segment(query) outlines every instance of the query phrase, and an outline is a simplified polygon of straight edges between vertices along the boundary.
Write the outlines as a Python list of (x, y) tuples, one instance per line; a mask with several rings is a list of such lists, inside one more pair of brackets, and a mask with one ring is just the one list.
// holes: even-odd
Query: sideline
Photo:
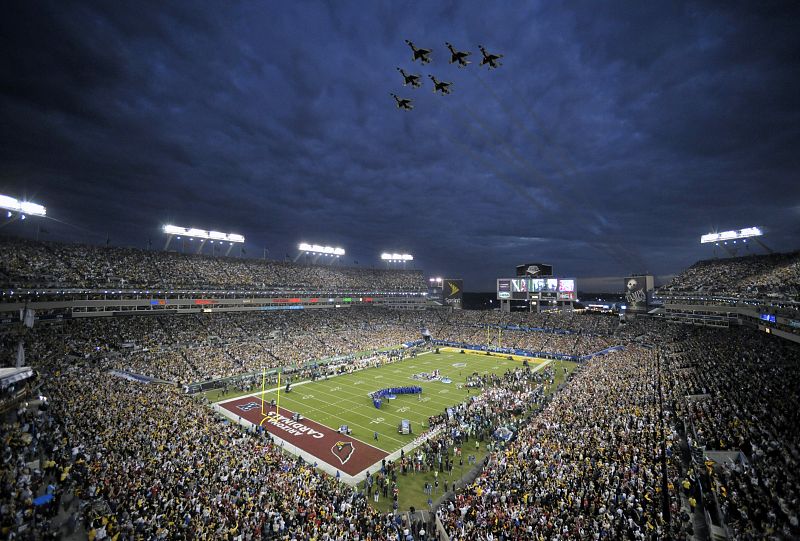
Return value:
[[(333, 477), (339, 476), (339, 480), (353, 487), (366, 478), (366, 473), (381, 463), (376, 462), (354, 475), (349, 475), (318, 457), (271, 433), (267, 433), (269, 437), (288, 453), (301, 457), (308, 464), (324, 471)], [(240, 418), (237, 414), (223, 407), (222, 404), (250, 397), (259, 397), (263, 391), (258, 391), (247, 395), (243, 395), (211, 404), (212, 409), (231, 421), (244, 427), (250, 432), (254, 432), (258, 429), (256, 424), (244, 418)], [(438, 434), (444, 429), (440, 426), (424, 433), (407, 444), (385, 457), (386, 461), (395, 461), (401, 456), (401, 452), (407, 454)], [(548, 358), (531, 370), (537, 373), (556, 361)], [(342, 375), (347, 375), (374, 367), (364, 367), (348, 373), (338, 374), (329, 377), (328, 379)], [(315, 382), (311, 380), (305, 380), (296, 384), (292, 384), (293, 387)], [(275, 387), (264, 392), (275, 392), (281, 387)], [(418, 357), (434, 352), (428, 351), (417, 355)], [(357, 439), (361, 443), (370, 447), (374, 446)]]

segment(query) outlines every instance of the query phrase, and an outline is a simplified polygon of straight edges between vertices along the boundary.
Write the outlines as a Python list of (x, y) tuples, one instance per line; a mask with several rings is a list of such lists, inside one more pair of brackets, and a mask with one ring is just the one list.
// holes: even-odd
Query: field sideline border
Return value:
[[(351, 486), (355, 486), (366, 478), (366, 472), (372, 470), (379, 463), (375, 463), (356, 474), (352, 476), (341, 471), (314, 455), (275, 435), (270, 432), (269, 437), (284, 450), (296, 456), (300, 456), (307, 463), (311, 465), (316, 463), (316, 467), (324, 471), (333, 477), (339, 474), (339, 480)], [(210, 405), (212, 409), (231, 421), (246, 428), (255, 430), (256, 425), (244, 418), (240, 418), (234, 412), (222, 407), (222, 404), (250, 397), (260, 397), (262, 393), (275, 392), (283, 386), (280, 386), (216, 402)], [(437, 435), (441, 430), (441, 426), (435, 429), (428, 431), (386, 456), (385, 461), (395, 461), (401, 456), (401, 452), (408, 453), (429, 439)], [(545, 359), (533, 358), (540, 363), (531, 370), (538, 372), (553, 363), (553, 359)], [(504, 357), (506, 361), (510, 355), (513, 360), (531, 360), (532, 358), (496, 353), (492, 356)], [(328, 380), (343, 375), (348, 375), (375, 367), (365, 367), (352, 372), (329, 376)], [(439, 348), (448, 353), (459, 353), (461, 349), (448, 347)], [(305, 380), (291, 385), (293, 387), (317, 382), (310, 380)], [(359, 439), (355, 440), (367, 446), (379, 449)], [(434, 353), (431, 351), (427, 351), (417, 355), (416, 357)], [(487, 357), (484, 352), (471, 354), (483, 357)], [(469, 354), (465, 349), (465, 354)]]

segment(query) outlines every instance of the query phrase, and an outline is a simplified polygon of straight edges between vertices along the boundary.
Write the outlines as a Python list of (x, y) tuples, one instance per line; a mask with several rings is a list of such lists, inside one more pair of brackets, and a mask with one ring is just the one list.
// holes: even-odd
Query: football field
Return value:
[[(262, 426), (275, 435), (311, 454), (320, 460), (353, 476), (412, 442), (428, 428), (428, 417), (443, 413), (447, 407), (462, 403), (480, 391), (463, 386), (471, 374), (502, 374), (507, 370), (522, 367), (523, 361), (476, 353), (443, 352), (439, 354), (429, 353), (390, 364), (312, 382), (303, 382), (293, 385), (290, 393), (286, 393), (284, 384), (280, 390), (280, 412), (269, 406), (270, 402), (279, 398), (277, 389), (269, 389), (263, 396), (264, 403), (262, 408), (261, 392), (216, 403), (232, 418), (237, 417)], [(375, 407), (369, 393), (387, 388), (415, 385), (424, 389), (420, 395), (397, 395), (396, 399), (384, 400), (381, 409)], [(413, 434), (400, 434), (397, 429), (403, 419), (410, 421)], [(534, 371), (549, 362), (530, 358), (529, 364)], [(348, 438), (336, 433), (341, 425), (347, 425), (351, 431)], [(427, 380), (423, 374), (439, 370), (439, 380)], [(306, 419), (292, 423), (292, 413), (300, 413)], [(450, 383), (443, 382), (441, 378), (450, 378)]]

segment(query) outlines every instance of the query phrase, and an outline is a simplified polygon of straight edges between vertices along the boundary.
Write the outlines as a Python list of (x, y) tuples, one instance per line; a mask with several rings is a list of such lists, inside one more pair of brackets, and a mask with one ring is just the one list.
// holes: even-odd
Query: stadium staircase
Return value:
[[(660, 415), (665, 437), (668, 431), (673, 429), (678, 437), (677, 441), (679, 469), (679, 476), (681, 480), (688, 477), (690, 468), (696, 472), (704, 472), (704, 458), (702, 449), (696, 448), (690, 449), (687, 438), (687, 429), (691, 431), (691, 435), (698, 440), (692, 423), (688, 426), (674, 415), (678, 405), (674, 402), (668, 405), (672, 412), (673, 426), (667, 426), (664, 414), (664, 385), (669, 386), (672, 392), (672, 382), (670, 378), (661, 376), (666, 371), (672, 357), (659, 352), (658, 363), (658, 381), (660, 408)], [(692, 481), (697, 485), (698, 493), (696, 511), (692, 514), (688, 498), (680, 484), (674, 487), (680, 502), (680, 512), (690, 517), (692, 534), (689, 538), (694, 541), (707, 541), (711, 539), (718, 541), (727, 537), (720, 538), (711, 534), (712, 526), (712, 515), (715, 509), (708, 500), (707, 494), (703, 489), (704, 482), (699, 476)], [(664, 494), (668, 481), (668, 471), (666, 465), (666, 455), (662, 452)], [(675, 396), (674, 391), (669, 394)], [(679, 397), (684, 400), (688, 397)]]
[(574, 355), (572, 356), (578, 355), (579, 348), (579, 344), (581, 340), (582, 336), (583, 329), (579, 329), (577, 333), (576, 334), (575, 340), (572, 346), (572, 348), (569, 355)]

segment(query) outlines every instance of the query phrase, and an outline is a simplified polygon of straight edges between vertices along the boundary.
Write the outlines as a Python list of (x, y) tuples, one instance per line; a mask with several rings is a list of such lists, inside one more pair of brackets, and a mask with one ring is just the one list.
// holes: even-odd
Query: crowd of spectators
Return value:
[(452, 342), (484, 346), (491, 348), (518, 349), (545, 354), (550, 353), (579, 356), (600, 351), (615, 344), (614, 332), (618, 326), (618, 320), (612, 317), (562, 312), (549, 312), (539, 313), (517, 312), (508, 313), (498, 312), (461, 311), (444, 315), (432, 321), (430, 330), (433, 338)]
[[(356, 352), (370, 352), (421, 339), (421, 329), (429, 329), (435, 339), (483, 346), (487, 346), (487, 325), (495, 325), (489, 328), (489, 346), (498, 346), (498, 324), (508, 327), (499, 333), (502, 347), (571, 355), (583, 355), (601, 350), (615, 343), (613, 336), (582, 331), (614, 318), (590, 315), (561, 316), (553, 314), (527, 314), (527, 320), (515, 314), (485, 313), (483, 321), (471, 311), (455, 311), (446, 314), (424, 311), (399, 311), (376, 307), (353, 307), (344, 309), (137, 316), (71, 319), (38, 323), (26, 336), (26, 351), (33, 356), (60, 354), (81, 357), (91, 356), (105, 368), (112, 368), (167, 381), (184, 384), (240, 375), (277, 367), (297, 367)], [(15, 348), (14, 337), (4, 337), (0, 332), (0, 343), (6, 344), (7, 362), (11, 362)], [(540, 329), (536, 331), (526, 331), (510, 328), (519, 325)]]
[[(800, 401), (800, 346), (752, 331), (695, 329), (673, 328), (665, 342), (666, 358), (678, 411), (685, 422), (692, 446), (711, 451), (738, 451), (742, 456), (738, 459), (705, 465), (709, 475), (709, 501), (715, 497), (735, 539), (751, 539), (763, 536), (776, 539), (795, 539), (800, 537), (798, 510), (800, 505), (800, 439), (796, 428), (800, 425), (800, 414), (794, 405)], [(705, 469), (703, 464), (698, 464), (699, 471)]]
[(22, 440), (21, 447), (11, 446), (4, 452), (4, 483), (13, 490), (3, 492), (1, 517), (5, 535), (34, 539), (45, 533), (59, 532), (59, 524), (33, 520), (32, 499), (40, 493), (48, 472), (59, 473), (48, 490), (61, 495), (68, 488), (79, 501), (79, 516), (90, 539), (258, 539), (262, 538), (369, 539), (397, 539), (397, 528), (392, 518), (369, 509), (363, 495), (283, 452), (262, 433), (249, 432), (216, 416), (211, 410), (172, 387), (135, 383), (98, 370), (83, 360), (66, 369), (56, 364), (42, 369), (53, 382), (47, 387), (53, 412), (42, 414), (42, 428), (23, 432), (46, 441), (48, 459), (37, 475), (24, 468), (30, 449), (36, 450), (30, 439), (14, 438), (24, 417), (11, 428), (3, 427), (3, 436), (10, 441)]
[(423, 292), (428, 288), (421, 271), (397, 269), (304, 264), (292, 262), (180, 253), (176, 252), (36, 241), (0, 236), (0, 252), (7, 256), (0, 259), (0, 289), (92, 289), (193, 290), (346, 292)]
[(659, 408), (659, 370), (654, 353), (634, 347), (586, 363), (576, 376), (544, 409), (521, 429), (509, 447), (492, 452), (482, 474), (440, 512), (451, 539), (500, 539), (660, 539), (679, 535), (682, 527), (678, 520), (667, 520), (663, 513), (665, 504), (677, 512), (678, 506), (672, 493), (664, 493), (663, 446), (666, 436)]
[[(420, 338), (418, 312), (398, 312), (377, 308), (349, 308), (345, 310), (187, 314), (176, 316), (159, 316), (74, 319), (38, 324), (25, 337), (27, 355), (35, 357), (59, 354), (82, 358), (91, 357), (100, 367), (116, 369), (177, 383), (189, 383), (256, 372), (266, 368), (299, 366), (343, 355), (386, 348)], [(16, 336), (0, 336), (4, 347), (5, 362), (12, 362)]]
[(696, 263), (675, 277), (667, 284), (660, 289), (660, 293), (683, 292), (694, 292), (762, 296), (767, 295), (794, 298), (800, 296), (800, 250), (789, 253), (784, 253), (703, 260)]
[[(366, 497), (284, 454), (266, 437), (226, 423), (177, 386), (147, 385), (118, 378), (107, 372), (113, 368), (183, 383), (224, 375), (258, 372), (264, 366), (308, 367), (296, 377), (314, 377), (322, 372), (307, 363), (334, 357), (330, 370), (347, 371), (392, 361), (396, 353), (374, 355), (377, 350), (419, 339), (424, 328), (436, 338), (481, 344), (501, 327), (503, 346), (561, 349), (570, 354), (622, 343), (627, 348), (583, 363), (575, 376), (547, 402), (542, 387), (552, 380), (552, 368), (537, 372), (525, 368), (470, 380), (475, 392), (467, 402), (431, 421), (437, 435), (397, 463), (400, 469), (451, 467), (456, 458), (449, 451), (472, 439), (487, 439), (500, 425), (513, 429), (517, 437), (504, 447), (493, 447), (481, 474), (439, 510), (451, 539), (541, 539), (683, 539), (692, 528), (685, 509), (696, 507), (696, 486), (703, 486), (706, 507), (717, 506), (733, 539), (798, 538), (800, 440), (797, 435), (800, 375), (798, 346), (746, 329), (696, 329), (641, 317), (620, 327), (617, 318), (599, 315), (438, 311), (412, 312), (365, 307), (329, 310), (93, 318), (38, 324), (20, 332), (50, 400), (43, 410), (21, 408), (1, 426), (4, 443), (0, 528), (21, 538), (73, 528), (80, 517), (84, 529), (96, 537), (245, 539), (276, 533), (289, 537), (327, 539), (391, 539), (399, 534), (391, 517), (369, 510)], [(719, 462), (696, 460), (687, 468), (680, 461), (678, 426), (683, 424), (690, 449), (735, 451), (741, 458)], [(4, 365), (13, 362), (16, 331), (0, 333)], [(54, 503), (36, 509), (31, 499), (52, 493)]]
[[(497, 429), (502, 427), (512, 431), (517, 431), (531, 409), (540, 407), (545, 399), (545, 387), (554, 381), (555, 369), (550, 366), (542, 370), (535, 370), (529, 367), (519, 368), (500, 374), (473, 375), (468, 378), (468, 387), (478, 390), (469, 400), (429, 419), (429, 427), (433, 430), (439, 429), (439, 433), (418, 448), (411, 459), (419, 464), (422, 471), (434, 469), (444, 461), (451, 460), (450, 450), (462, 449), (472, 438), (479, 441), (492, 442)], [(463, 467), (464, 455), (468, 450), (463, 452), (456, 451)]]

